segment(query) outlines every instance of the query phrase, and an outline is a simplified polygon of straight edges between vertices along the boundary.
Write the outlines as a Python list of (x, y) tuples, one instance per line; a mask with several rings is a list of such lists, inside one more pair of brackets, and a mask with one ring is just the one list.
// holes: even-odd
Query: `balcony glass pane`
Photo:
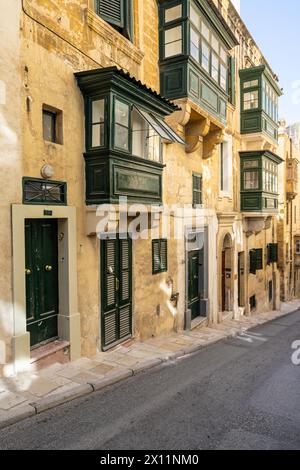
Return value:
[(200, 15), (197, 10), (195, 6), (192, 4), (191, 3), (190, 10), (190, 18), (192, 22), (198, 30), (199, 32), (201, 28), (201, 22)]
[(258, 171), (256, 171), (250, 172), (248, 171), (244, 173), (244, 188), (245, 190), (250, 189), (259, 189), (259, 175)]
[(251, 81), (245, 82), (244, 85), (244, 89), (249, 88), (258, 87), (259, 83), (259, 81), (257, 80), (253, 80)]
[(127, 104), (117, 100), (115, 102), (115, 121), (117, 124), (121, 124), (127, 127), (128, 127), (129, 117), (129, 107)]
[(177, 27), (169, 29), (165, 31), (165, 57), (169, 57), (183, 53), (182, 52), (182, 28), (181, 26), (177, 26)]
[(199, 49), (200, 37), (198, 33), (192, 28), (191, 29), (191, 55), (195, 60), (199, 61)]
[(226, 92), (227, 88), (227, 69), (222, 63), (220, 66), (220, 85)]
[(219, 60), (217, 56), (213, 53), (212, 56), (212, 61), (211, 74), (213, 79), (218, 82), (219, 80)]
[(254, 91), (252, 92), (244, 93), (244, 110), (258, 109), (258, 91)]
[(178, 5), (171, 8), (165, 10), (165, 22), (169, 22), (173, 21), (182, 17), (182, 5)]
[(92, 106), (92, 123), (94, 124), (99, 123), (103, 123), (104, 121), (104, 107), (105, 103), (103, 98), (102, 100), (99, 100), (93, 101)]
[(202, 42), (202, 55), (201, 64), (204, 69), (208, 72), (209, 72), (209, 60), (210, 52), (209, 47), (203, 40)]
[(116, 124), (115, 129), (115, 147), (116, 147), (122, 150), (128, 151), (129, 147), (129, 129), (118, 124)]
[(204, 38), (208, 41), (210, 40), (210, 33), (209, 29), (204, 22), (202, 22), (201, 29), (202, 34)]
[(104, 124), (93, 124), (92, 127), (92, 147), (99, 147), (104, 145)]

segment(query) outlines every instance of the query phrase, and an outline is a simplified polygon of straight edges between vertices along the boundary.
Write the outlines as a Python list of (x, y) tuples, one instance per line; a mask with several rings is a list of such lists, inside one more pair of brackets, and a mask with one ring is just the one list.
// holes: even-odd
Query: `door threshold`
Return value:
[(70, 344), (68, 341), (58, 340), (54, 340), (54, 341), (43, 344), (37, 347), (31, 351), (30, 363), (33, 364), (59, 352), (67, 348), (69, 348)]
[(191, 326), (191, 330), (193, 330), (198, 327), (201, 326), (207, 326), (208, 322), (208, 321), (207, 317), (198, 317), (193, 320), (192, 319)]

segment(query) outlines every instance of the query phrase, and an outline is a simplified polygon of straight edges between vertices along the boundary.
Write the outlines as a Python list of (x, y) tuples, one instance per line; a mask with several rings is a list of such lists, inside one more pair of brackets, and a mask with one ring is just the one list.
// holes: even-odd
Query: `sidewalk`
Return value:
[(247, 330), (293, 312), (300, 308), (300, 300), (283, 303), (280, 311), (274, 311), (249, 317), (243, 317), (239, 320), (226, 320), (222, 323), (211, 327), (200, 327), (190, 332), (184, 332), (164, 337), (155, 338), (142, 342), (133, 340), (121, 345), (106, 353), (99, 353), (91, 359), (82, 358), (72, 363), (62, 364), (57, 363), (36, 372), (25, 372), (14, 378), (0, 378), (0, 428), (3, 428), (28, 417), (32, 416), (79, 397), (89, 394), (165, 362), (199, 350), (225, 338), (241, 335)]

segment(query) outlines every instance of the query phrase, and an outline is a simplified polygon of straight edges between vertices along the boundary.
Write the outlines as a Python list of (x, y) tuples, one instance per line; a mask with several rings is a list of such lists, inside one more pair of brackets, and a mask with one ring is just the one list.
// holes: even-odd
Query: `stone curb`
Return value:
[(39, 414), (64, 403), (66, 403), (75, 399), (89, 394), (93, 392), (93, 387), (89, 384), (83, 384), (78, 386), (77, 386), (66, 392), (62, 392), (42, 399), (34, 403), (29, 404), (35, 409), (36, 414)]
[(88, 385), (92, 387), (93, 391), (98, 391), (109, 386), (117, 383), (128, 378), (133, 376), (133, 372), (131, 369), (127, 369), (112, 374), (108, 377), (109, 378), (99, 379), (89, 383)]
[(0, 429), (2, 429), (14, 424), (25, 419), (33, 416), (37, 414), (35, 410), (32, 406), (28, 405), (24, 405), (20, 407), (19, 407), (15, 410), (13, 409), (8, 412), (8, 416), (3, 420), (0, 421)]
[(157, 358), (155, 359), (151, 359), (137, 364), (136, 366), (132, 367), (133, 375), (137, 375), (142, 372), (153, 368), (157, 366), (162, 364), (163, 360), (161, 358)]
[(197, 352), (205, 348), (229, 338), (235, 337), (244, 332), (266, 323), (274, 321), (281, 317), (297, 312), (299, 307), (289, 312), (283, 312), (274, 318), (268, 319), (264, 322), (251, 325), (247, 327), (243, 327), (238, 331), (234, 332), (230, 331), (228, 334), (207, 342), (206, 344), (201, 344), (190, 346), (178, 351), (170, 353), (166, 353), (163, 357), (154, 359), (147, 360), (129, 369), (122, 370), (111, 375), (107, 378), (96, 380), (90, 383), (79, 385), (67, 392), (58, 393), (49, 397), (45, 398), (33, 403), (19, 407), (15, 410), (10, 410), (6, 419), (0, 421), (0, 429), (3, 429), (18, 422), (39, 414), (63, 404), (84, 396), (91, 394), (96, 391), (101, 390), (111, 385), (113, 385), (126, 379), (139, 374), (144, 371), (151, 369), (163, 363), (171, 361)]

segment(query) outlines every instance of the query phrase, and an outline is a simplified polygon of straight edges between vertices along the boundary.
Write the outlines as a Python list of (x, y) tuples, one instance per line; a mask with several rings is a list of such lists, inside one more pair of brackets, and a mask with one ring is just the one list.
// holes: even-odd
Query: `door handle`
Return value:
[(54, 268), (50, 265), (46, 265), (45, 268), (45, 269), (47, 272), (51, 272), (53, 269)]
[(28, 276), (32, 274), (32, 273), (31, 269), (25, 269), (25, 273), (27, 277)]
[(116, 291), (119, 291), (120, 286), (120, 282), (118, 278), (116, 278)]

